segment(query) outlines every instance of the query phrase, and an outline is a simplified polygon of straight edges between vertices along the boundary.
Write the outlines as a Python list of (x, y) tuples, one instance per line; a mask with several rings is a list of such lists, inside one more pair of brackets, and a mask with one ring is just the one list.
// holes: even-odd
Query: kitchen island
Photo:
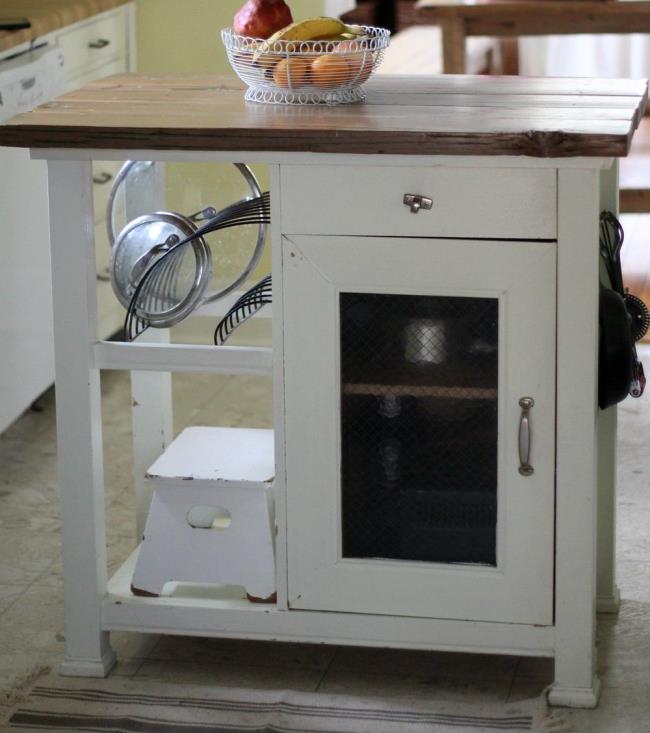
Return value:
[[(366, 104), (334, 107), (286, 107), (245, 104), (240, 84), (231, 78), (122, 75), (94, 83), (0, 126), (0, 144), (30, 147), (34, 157), (48, 160), (51, 217), (59, 446), (67, 647), (63, 674), (106, 675), (116, 659), (108, 637), (113, 630), (544, 656), (556, 659), (551, 704), (594, 707), (598, 700), (594, 639), (596, 610), (615, 612), (614, 531), (616, 409), (598, 410), (599, 213), (617, 210), (617, 158), (625, 156), (647, 102), (644, 81), (458, 77), (380, 78), (368, 83)], [(137, 447), (159, 453), (167, 422), (164, 374), (172, 371), (272, 373), (274, 383), (276, 571), (277, 598), (267, 605), (210, 592), (142, 598), (130, 591), (137, 551), (109, 582), (106, 570), (99, 381), (100, 369), (129, 369), (140, 374), (135, 424), (148, 426)], [(97, 341), (91, 160), (134, 160), (263, 162), (270, 165), (273, 249), (273, 348), (170, 345), (141, 338), (131, 343)], [(436, 340), (422, 349), (422, 332)]]

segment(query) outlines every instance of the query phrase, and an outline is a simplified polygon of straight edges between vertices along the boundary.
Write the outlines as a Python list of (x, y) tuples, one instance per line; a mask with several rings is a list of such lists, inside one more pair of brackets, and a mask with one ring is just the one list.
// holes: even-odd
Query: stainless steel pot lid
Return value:
[[(157, 212), (133, 219), (120, 233), (112, 250), (109, 268), (113, 290), (120, 303), (127, 309), (142, 275), (174, 244), (193, 235), (198, 228), (190, 218), (174, 212)], [(159, 328), (171, 327), (189, 315), (200, 303), (212, 278), (212, 260), (210, 248), (202, 237), (196, 237), (192, 242), (192, 247), (185, 247), (170, 274), (159, 284), (156, 297), (150, 300), (140, 315)]]
[[(261, 222), (258, 226), (238, 227), (222, 232), (218, 241), (208, 245), (212, 256), (220, 263), (210, 292), (206, 291), (205, 303), (209, 303), (224, 297), (238, 288), (242, 283), (246, 282), (259, 262), (266, 242), (267, 224)], [(116, 236), (118, 207), (117, 203), (121, 189), (126, 186), (127, 180), (131, 189), (152, 184), (146, 173), (156, 164), (152, 161), (126, 161), (117, 175), (112, 185), (107, 204), (107, 229), (109, 241), (113, 250), (124, 232)], [(234, 167), (242, 177), (240, 194), (242, 200), (255, 199), (262, 196), (262, 191), (255, 175), (246, 164), (236, 163)], [(230, 183), (229, 179), (224, 179), (225, 189), (229, 190)], [(216, 209), (212, 206), (200, 213), (209, 218), (205, 212)], [(195, 217), (181, 217), (185, 219), (190, 218), (197, 222)], [(118, 295), (120, 301), (124, 306), (124, 301)]]

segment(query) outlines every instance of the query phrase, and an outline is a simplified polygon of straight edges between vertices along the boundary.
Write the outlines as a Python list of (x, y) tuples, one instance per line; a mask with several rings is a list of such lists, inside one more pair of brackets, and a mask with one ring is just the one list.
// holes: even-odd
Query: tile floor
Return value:
[[(397, 697), (438, 696), (442, 699), (477, 701), (522, 699), (540, 694), (552, 677), (551, 661), (505, 657), (193, 639), (124, 634), (112, 635), (119, 658), (116, 675), (208, 685), (247, 687), (288, 687), (293, 689)], [(55, 406), (51, 391), (40, 400), (41, 412), (29, 411), (0, 438), (0, 722), (8, 708), (8, 693), (44, 666), (56, 667), (64, 647), (61, 564), (58, 558), (60, 537), (56, 465)], [(650, 733), (650, 462), (645, 452), (650, 438), (650, 407), (647, 399), (625, 402), (620, 411), (619, 579), (624, 601), (619, 615), (599, 618), (599, 666), (603, 687), (602, 702), (598, 710), (565, 712), (576, 733)], [(104, 432), (109, 573), (115, 570), (134, 546), (134, 525), (130, 481), (131, 461), (128, 378), (125, 373), (110, 372), (103, 375)], [(271, 425), (271, 393), (268, 379), (187, 375), (175, 379), (175, 430), (191, 424), (246, 425), (263, 428)], [(650, 363), (650, 348), (644, 349), (646, 363)]]

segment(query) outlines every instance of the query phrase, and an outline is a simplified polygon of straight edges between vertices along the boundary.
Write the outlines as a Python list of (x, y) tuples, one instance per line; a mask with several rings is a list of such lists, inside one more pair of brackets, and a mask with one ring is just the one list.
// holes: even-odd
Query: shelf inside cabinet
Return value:
[(494, 400), (497, 396), (497, 389), (493, 388), (471, 387), (465, 387), (459, 386), (453, 387), (437, 385), (399, 384), (367, 383), (355, 383), (343, 383), (342, 390), (343, 395), (357, 395), (380, 396), (389, 394), (397, 396), (405, 396), (462, 400)]

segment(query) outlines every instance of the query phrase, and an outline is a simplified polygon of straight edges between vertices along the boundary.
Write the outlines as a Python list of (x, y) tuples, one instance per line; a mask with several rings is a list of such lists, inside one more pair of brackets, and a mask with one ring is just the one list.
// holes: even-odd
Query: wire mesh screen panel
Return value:
[(494, 298), (483, 298), (355, 293), (340, 293), (342, 464), (341, 489), (343, 556), (349, 558), (380, 558), (435, 562), (496, 565), (499, 302)]

